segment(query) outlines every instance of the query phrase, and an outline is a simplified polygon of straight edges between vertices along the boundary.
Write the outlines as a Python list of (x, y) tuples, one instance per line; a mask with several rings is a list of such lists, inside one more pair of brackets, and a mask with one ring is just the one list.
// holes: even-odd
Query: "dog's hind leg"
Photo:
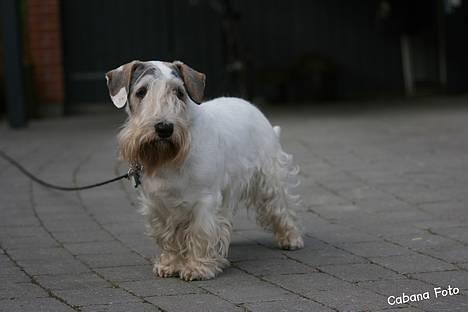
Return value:
[(295, 210), (301, 204), (299, 196), (292, 193), (292, 189), (298, 184), (297, 176), (299, 169), (292, 165), (292, 156), (280, 150), (277, 157), (272, 160), (272, 164), (261, 169), (254, 175), (249, 192), (248, 200), (250, 206), (254, 206), (256, 209), (257, 222), (266, 229), (273, 231), (277, 242), (280, 248), (291, 250), (302, 248), (304, 245), (297, 223)]

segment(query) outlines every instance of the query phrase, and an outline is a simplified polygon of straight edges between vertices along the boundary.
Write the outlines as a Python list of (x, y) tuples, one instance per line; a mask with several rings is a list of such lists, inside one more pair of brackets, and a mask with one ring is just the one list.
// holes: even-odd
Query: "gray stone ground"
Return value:
[[(48, 190), (32, 183), (0, 159), (0, 311), (382, 311), (468, 311), (468, 111), (468, 107), (452, 103), (468, 103), (468, 99), (437, 98), (399, 103), (399, 109), (390, 109), (395, 103), (379, 102), (380, 109), (357, 109), (318, 111), (296, 108), (287, 112), (278, 110), (270, 114), (274, 123), (283, 126), (283, 142), (286, 150), (294, 154), (302, 169), (303, 184), (300, 188), (306, 206), (299, 214), (304, 227), (306, 247), (301, 251), (288, 252), (276, 248), (271, 236), (260, 229), (243, 212), (237, 216), (229, 258), (233, 265), (215, 280), (186, 283), (176, 278), (162, 279), (151, 276), (151, 261), (157, 251), (153, 242), (143, 234), (144, 221), (137, 211), (135, 193), (127, 181), (87, 191), (66, 193)], [(3, 123), (0, 128), (0, 147), (43, 178), (62, 184), (87, 184), (124, 172), (126, 167), (116, 162), (115, 135), (123, 116), (118, 112), (33, 122), (26, 130), (12, 131)], [(405, 305), (389, 306), (387, 296), (419, 293), (429, 291), (432, 299)], [(433, 287), (459, 287), (460, 295), (434, 298)]]

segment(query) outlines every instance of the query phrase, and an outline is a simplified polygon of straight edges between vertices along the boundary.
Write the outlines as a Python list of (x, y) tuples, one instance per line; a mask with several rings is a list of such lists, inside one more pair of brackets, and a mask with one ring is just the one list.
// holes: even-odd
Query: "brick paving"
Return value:
[[(49, 190), (34, 184), (0, 159), (0, 311), (299, 311), (468, 311), (468, 110), (466, 98), (432, 98), (426, 100), (376, 103), (381, 109), (352, 109), (323, 111), (299, 108), (294, 111), (270, 110), (271, 121), (283, 127), (283, 144), (301, 166), (303, 183), (300, 188), (306, 206), (299, 213), (304, 228), (306, 247), (299, 251), (283, 251), (275, 247), (271, 234), (262, 231), (243, 211), (236, 217), (230, 255), (232, 266), (216, 279), (187, 283), (176, 278), (164, 279), (152, 277), (151, 262), (158, 251), (151, 240), (144, 235), (144, 219), (137, 213), (136, 194), (127, 181), (87, 191), (66, 193)], [(44, 179), (66, 185), (91, 183), (125, 171), (126, 167), (116, 161), (115, 136), (124, 116), (118, 112), (31, 122), (29, 129), (10, 131), (4, 123), (0, 124), (0, 147)], [(430, 300), (390, 306), (386, 298), (430, 291)], [(433, 287), (446, 288), (450, 286), (461, 289), (458, 295), (434, 298)], [(397, 103), (397, 109), (387, 109)]]

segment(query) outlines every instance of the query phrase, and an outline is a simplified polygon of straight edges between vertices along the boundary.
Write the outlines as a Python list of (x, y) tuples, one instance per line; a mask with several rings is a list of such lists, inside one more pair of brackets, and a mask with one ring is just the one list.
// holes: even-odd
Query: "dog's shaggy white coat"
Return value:
[(131, 135), (137, 125), (132, 123), (132, 118), (141, 118), (150, 124), (162, 120), (175, 123), (174, 136), (178, 134), (178, 127), (189, 133), (189, 148), (182, 162), (176, 165), (169, 163), (159, 166), (154, 174), (143, 176), (141, 196), (141, 212), (148, 217), (149, 233), (155, 239), (161, 250), (160, 260), (155, 263), (154, 273), (163, 277), (177, 275), (186, 280), (212, 278), (226, 266), (232, 226), (231, 220), (237, 208), (243, 206), (255, 210), (258, 222), (262, 226), (273, 231), (280, 248), (295, 249), (303, 247), (303, 242), (296, 223), (294, 210), (300, 203), (300, 197), (293, 194), (292, 189), (297, 183), (298, 168), (292, 164), (292, 157), (283, 151), (280, 142), (280, 128), (272, 126), (263, 114), (253, 105), (243, 99), (222, 97), (198, 105), (187, 96), (182, 110), (168, 108), (174, 105), (182, 105), (166, 91), (173, 85), (188, 84), (180, 78), (172, 76), (169, 66), (161, 62), (152, 62), (153, 66), (160, 67), (159, 76), (150, 83), (146, 102), (142, 100), (140, 113), (131, 114), (120, 136)]

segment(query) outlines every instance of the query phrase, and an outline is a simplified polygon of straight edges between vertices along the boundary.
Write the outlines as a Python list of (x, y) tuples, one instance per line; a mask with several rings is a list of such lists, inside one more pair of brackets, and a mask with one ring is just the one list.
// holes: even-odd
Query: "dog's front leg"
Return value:
[(194, 207), (190, 224), (185, 236), (184, 262), (179, 274), (181, 279), (188, 281), (195, 280), (204, 280), (213, 278), (224, 268), (230, 264), (226, 258), (230, 241), (231, 227), (231, 223), (227, 216), (228, 212), (223, 210), (221, 206), (221, 195), (218, 193), (204, 196)]
[(161, 277), (170, 277), (176, 275), (180, 270), (181, 264), (183, 263), (180, 256), (172, 251), (162, 251), (160, 257), (156, 262), (153, 267), (153, 272), (156, 276)]

